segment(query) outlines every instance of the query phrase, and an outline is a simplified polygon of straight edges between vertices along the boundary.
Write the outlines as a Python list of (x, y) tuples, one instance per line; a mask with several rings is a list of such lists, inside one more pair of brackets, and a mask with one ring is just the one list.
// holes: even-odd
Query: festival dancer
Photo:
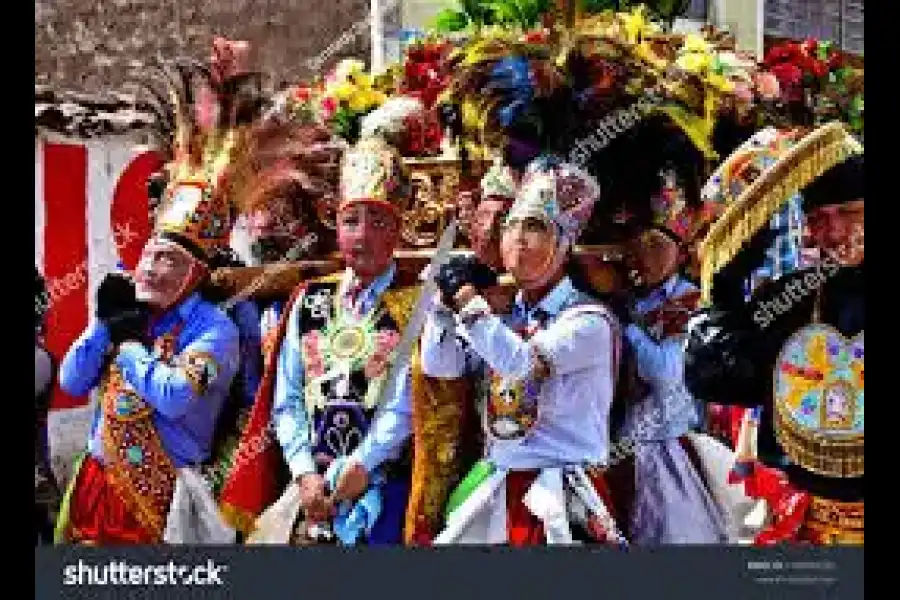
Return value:
[(697, 287), (679, 274), (695, 231), (703, 225), (682, 198), (683, 192), (669, 173), (662, 191), (654, 200), (654, 223), (627, 243), (625, 260), (632, 282), (631, 320), (624, 329), (624, 336), (636, 362), (637, 376), (643, 385), (643, 394), (628, 405), (619, 440), (628, 440), (629, 456), (623, 464), (633, 469), (634, 500), (627, 505), (629, 541), (639, 545), (702, 543), (722, 543), (728, 539), (727, 524), (723, 510), (708, 489), (698, 457), (687, 434), (700, 424), (700, 407), (684, 386), (684, 366), (683, 343), (687, 320), (697, 307), (700, 295)]
[[(174, 124), (174, 130), (162, 132), (172, 142), (164, 176), (154, 184), (165, 189), (154, 215), (154, 234), (145, 246), (133, 275), (110, 273), (98, 288), (96, 320), (69, 350), (60, 368), (60, 384), (69, 394), (82, 395), (96, 388), (101, 399), (84, 455), (78, 465), (57, 524), (57, 540), (91, 544), (150, 543), (195, 539), (196, 528), (182, 517), (205, 505), (201, 519), (217, 519), (210, 491), (199, 470), (214, 454), (214, 434), (241, 362), (239, 330), (226, 314), (204, 297), (210, 271), (228, 242), (235, 215), (234, 191), (241, 182), (253, 153), (246, 134), (260, 104), (250, 74), (236, 66), (214, 61), (213, 78), (190, 66), (162, 64), (173, 105), (163, 108), (162, 122)], [(227, 531), (219, 527), (216, 540), (228, 539)], [(194, 506), (174, 505), (199, 500)], [(215, 41), (221, 51), (225, 40)]]
[[(745, 304), (743, 291), (747, 280), (761, 264), (769, 241), (766, 228), (747, 239), (732, 219), (715, 225), (706, 242), (706, 260), (727, 248), (745, 247), (716, 273), (707, 262), (713, 304), (691, 323), (686, 352), (686, 382), (695, 397), (752, 408), (740, 435), (733, 481), (743, 481), (748, 496), (765, 500), (770, 514), (754, 541), (760, 545), (791, 542), (862, 544), (864, 537), (864, 414), (863, 410), (864, 370), (864, 160), (861, 147), (839, 123), (830, 123), (800, 138), (794, 131), (758, 139), (753, 148), (727, 160), (720, 184), (733, 201), (732, 217), (762, 223), (794, 185), (815, 178), (800, 192), (812, 243), (821, 257), (816, 267), (795, 271), (762, 285)], [(763, 185), (773, 179), (790, 183), (785, 187)], [(798, 165), (810, 166), (805, 174)]]
[[(450, 499), (446, 527), (434, 543), (507, 543), (515, 546), (572, 542), (571, 507), (576, 521), (594, 540), (621, 540), (607, 507), (608, 493), (600, 468), (606, 463), (609, 444), (608, 417), (617, 365), (618, 325), (607, 309), (576, 289), (565, 273), (565, 264), (600, 192), (590, 176), (568, 165), (544, 162), (540, 168), (530, 169), (504, 224), (501, 245), (503, 263), (520, 287), (510, 320), (494, 315), (474, 284), (471, 270), (448, 264), (439, 276), (441, 294), (422, 335), (422, 361), (425, 372), (434, 377), (458, 378), (466, 374), (483, 374), (483, 419), (487, 441), (486, 458), (477, 464)], [(566, 502), (574, 489), (574, 504)]]
[[(87, 453), (79, 465), (67, 498), (68, 511), (58, 523), (58, 533), (67, 541), (87, 544), (162, 543), (179, 468), (200, 466), (210, 455), (214, 427), (240, 362), (239, 331), (223, 312), (201, 298), (197, 290), (209, 273), (208, 262), (216, 245), (227, 243), (230, 209), (202, 170), (190, 170), (170, 184), (153, 237), (145, 244), (133, 280), (119, 273), (109, 274), (97, 290), (97, 319), (71, 347), (60, 366), (60, 385), (69, 393), (78, 397), (97, 387), (101, 401), (87, 445)], [(218, 149), (227, 156), (231, 147)]]
[[(419, 286), (403, 281), (392, 256), (400, 241), (400, 208), (410, 193), (409, 179), (398, 153), (381, 135), (382, 128), (376, 128), (345, 155), (342, 166), (340, 203), (337, 212), (337, 241), (346, 269), (341, 273), (305, 282), (295, 291), (285, 311), (250, 422), (244, 433), (235, 468), (222, 495), (222, 509), (228, 519), (253, 539), (270, 541), (272, 531), (265, 528), (266, 516), (257, 518), (276, 498), (281, 487), (276, 477), (280, 461), (286, 462), (296, 488), (289, 484), (285, 497), (297, 490), (299, 515), (292, 512), (279, 526), (292, 530), (283, 541), (302, 545), (322, 540), (329, 521), (331, 532), (341, 544), (367, 543), (372, 545), (410, 543), (433, 502), (423, 500), (429, 486), (448, 486), (447, 478), (415, 482), (410, 438), (417, 421), (431, 417), (418, 409), (425, 394), (434, 399), (445, 390), (442, 405), (454, 405), (454, 386), (435, 386), (422, 382), (417, 361), (395, 365), (397, 347), (411, 315)], [(388, 377), (397, 377), (396, 393), (383, 397)], [(275, 444), (265, 428), (270, 420), (274, 422)], [(450, 439), (450, 453), (458, 440)], [(416, 439), (416, 453), (424, 451)], [(391, 116), (403, 122), (403, 113)], [(436, 443), (438, 436), (421, 443)]]

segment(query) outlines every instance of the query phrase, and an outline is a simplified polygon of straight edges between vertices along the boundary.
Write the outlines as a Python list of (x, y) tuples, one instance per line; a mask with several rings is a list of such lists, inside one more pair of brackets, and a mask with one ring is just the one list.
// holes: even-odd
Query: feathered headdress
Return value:
[(554, 63), (555, 50), (547, 44), (531, 44), (499, 35), (476, 39), (458, 50), (450, 59), (450, 69), (454, 76), (440, 101), (457, 103), (461, 108), (464, 138), (475, 152), (475, 156), (483, 155), (485, 148), (495, 149), (503, 147), (505, 139), (512, 136), (534, 140), (540, 147), (549, 145), (547, 138), (552, 132), (555, 136), (563, 131), (551, 121), (565, 115), (565, 111), (550, 111), (550, 106), (559, 99), (565, 88), (565, 76)]
[(339, 208), (358, 202), (368, 202), (383, 205), (399, 213), (405, 200), (409, 198), (411, 191), (410, 177), (398, 147), (407, 133), (410, 122), (422, 118), (424, 111), (422, 104), (416, 98), (402, 97), (393, 98), (365, 117), (361, 127), (361, 138), (342, 158)]
[(161, 61), (153, 73), (163, 85), (163, 91), (148, 82), (141, 89), (149, 96), (157, 114), (158, 147), (166, 157), (165, 185), (155, 218), (155, 234), (175, 242), (199, 261), (206, 263), (216, 254), (218, 248), (227, 245), (237, 211), (231, 189), (237, 184), (235, 166), (242, 154), (246, 154), (249, 123), (257, 116), (262, 104), (259, 76), (245, 71), (249, 48), (245, 42), (230, 42), (216, 38), (210, 68), (191, 60)]

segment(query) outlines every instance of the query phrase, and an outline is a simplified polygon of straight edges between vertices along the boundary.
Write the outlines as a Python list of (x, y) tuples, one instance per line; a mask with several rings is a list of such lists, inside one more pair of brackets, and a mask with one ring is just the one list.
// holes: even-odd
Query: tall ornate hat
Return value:
[(516, 181), (511, 168), (500, 159), (496, 159), (492, 164), (480, 181), (481, 198), (486, 199), (491, 198), (512, 201), (515, 199), (517, 186)]
[(542, 157), (530, 164), (515, 200), (506, 218), (507, 222), (529, 218), (536, 218), (559, 227), (562, 235), (571, 245), (577, 242), (592, 213), (594, 206), (600, 195), (600, 185), (588, 173), (572, 165), (546, 157)]
[(842, 123), (836, 121), (820, 127), (805, 135), (800, 131), (780, 131), (770, 128), (757, 133), (730, 156), (710, 178), (703, 190), (703, 198), (721, 204), (722, 216), (713, 224), (700, 249), (701, 261), (701, 286), (705, 302), (710, 300), (713, 276), (727, 265), (754, 236), (758, 232), (770, 222), (771, 217), (808, 185), (852, 155), (861, 154), (864, 148), (855, 140)]
[(199, 261), (207, 263), (219, 248), (227, 245), (237, 211), (230, 191), (240, 177), (239, 158), (246, 150), (248, 124), (255, 118), (262, 103), (257, 75), (246, 71), (247, 44), (216, 38), (210, 67), (184, 60), (162, 63), (152, 74), (160, 75), (165, 87), (164, 91), (145, 86), (156, 109), (161, 147), (168, 159), (165, 169), (164, 188), (155, 217), (155, 236), (173, 241)]
[(379, 204), (399, 213), (411, 192), (409, 175), (399, 152), (383, 138), (379, 137), (362, 138), (354, 147), (345, 153), (341, 167), (340, 194), (339, 211), (350, 205), (360, 202)]

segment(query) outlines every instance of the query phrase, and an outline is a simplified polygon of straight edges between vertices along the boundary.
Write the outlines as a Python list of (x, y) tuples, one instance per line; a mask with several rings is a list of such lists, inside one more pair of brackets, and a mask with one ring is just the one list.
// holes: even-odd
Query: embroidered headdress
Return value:
[(863, 153), (863, 147), (847, 130), (844, 124), (836, 121), (820, 127), (805, 135), (800, 131), (780, 131), (770, 128), (759, 132), (730, 156), (713, 175), (703, 190), (704, 199), (721, 203), (722, 216), (713, 224), (700, 249), (702, 267), (701, 284), (705, 302), (710, 300), (713, 276), (727, 265), (754, 236), (769, 223), (772, 216), (787, 202), (818, 178), (853, 155)]
[(378, 112), (368, 116), (362, 125), (363, 135), (357, 144), (345, 153), (341, 167), (340, 194), (339, 210), (358, 202), (369, 202), (388, 207), (399, 213), (411, 193), (410, 178), (401, 156), (394, 143), (402, 134), (409, 119), (421, 113), (422, 107), (416, 99), (399, 98), (382, 106)]
[(203, 263), (208, 263), (220, 247), (227, 246), (237, 210), (231, 192), (241, 169), (235, 169), (239, 156), (246, 151), (247, 129), (262, 104), (258, 76), (247, 71), (249, 48), (245, 42), (232, 42), (216, 38), (210, 68), (190, 61), (161, 64), (157, 70), (166, 85), (165, 92), (161, 93), (149, 87), (144, 88), (156, 100), (162, 149), (168, 160), (165, 169), (165, 187), (155, 214), (154, 235), (172, 241)]
[(590, 218), (595, 204), (600, 195), (600, 188), (596, 180), (586, 172), (572, 165), (547, 157), (541, 157), (529, 165), (515, 201), (506, 218), (507, 222), (531, 218), (540, 219), (546, 223), (558, 226), (562, 237), (570, 244), (576, 243)]
[(491, 198), (512, 201), (515, 199), (517, 186), (516, 181), (511, 168), (500, 159), (496, 159), (480, 181), (481, 199)]

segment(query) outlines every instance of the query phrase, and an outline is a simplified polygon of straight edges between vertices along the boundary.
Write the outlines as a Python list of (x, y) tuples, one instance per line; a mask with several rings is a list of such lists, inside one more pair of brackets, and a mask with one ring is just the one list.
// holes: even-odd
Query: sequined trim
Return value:
[(864, 502), (841, 502), (813, 496), (811, 502), (807, 520), (804, 525), (808, 535), (820, 544), (839, 544), (862, 545), (864, 541)]
[[(111, 363), (101, 389), (101, 407), (104, 421), (102, 435), (104, 457), (107, 463), (107, 473), (110, 483), (144, 528), (161, 542), (171, 500), (174, 492), (175, 468), (163, 447), (151, 418), (152, 410), (128, 387), (117, 366)], [(127, 414), (122, 415), (121, 398), (128, 398), (130, 405)]]

